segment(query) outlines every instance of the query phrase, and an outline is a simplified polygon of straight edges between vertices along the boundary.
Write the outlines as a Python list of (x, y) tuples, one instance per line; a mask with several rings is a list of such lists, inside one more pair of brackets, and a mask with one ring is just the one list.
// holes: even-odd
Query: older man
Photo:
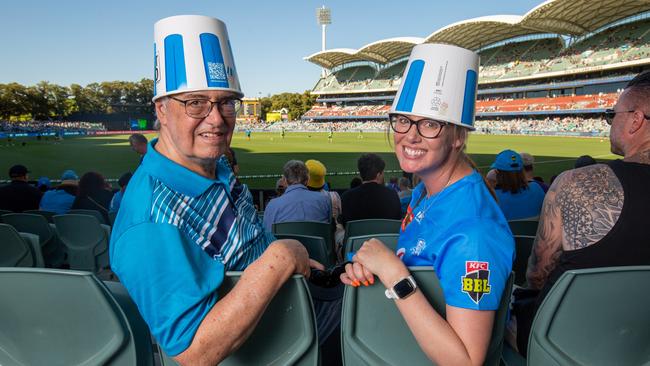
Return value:
[(613, 109), (606, 112), (607, 122), (611, 125), (610, 136), (611, 152), (624, 157), (605, 164), (590, 165), (562, 173), (551, 186), (544, 201), (537, 235), (529, 262), (527, 280), (530, 287), (541, 291), (536, 300), (533, 311), (518, 316), (518, 343), (520, 350), (525, 347), (530, 328), (536, 309), (556, 281), (566, 270), (599, 267), (638, 265), (650, 265), (650, 246), (647, 241), (650, 236), (650, 196), (647, 191), (650, 184), (650, 73), (646, 72), (639, 75), (629, 82)]
[(331, 203), (328, 195), (313, 191), (308, 190), (307, 186), (309, 179), (309, 174), (307, 166), (301, 161), (295, 160), (291, 160), (284, 165), (283, 172), (287, 187), (283, 195), (270, 201), (264, 213), (264, 225), (266, 229), (270, 231), (274, 223), (293, 221), (317, 221), (329, 223), (331, 216)]
[[(167, 353), (183, 365), (214, 365), (220, 362), (241, 345), (252, 332), (268, 304), (285, 281), (294, 273), (309, 275), (310, 265), (306, 249), (295, 240), (275, 240), (259, 223), (248, 187), (237, 184), (224, 155), (230, 144), (242, 95), (235, 71), (225, 25), (217, 19), (199, 16), (176, 16), (161, 20), (155, 25), (156, 79), (154, 101), (160, 128), (159, 138), (151, 140), (144, 159), (128, 184), (111, 237), (110, 254), (112, 267), (134, 300), (157, 341)], [(217, 291), (227, 270), (244, 270), (243, 274), (234, 288), (223, 298), (218, 298)]]

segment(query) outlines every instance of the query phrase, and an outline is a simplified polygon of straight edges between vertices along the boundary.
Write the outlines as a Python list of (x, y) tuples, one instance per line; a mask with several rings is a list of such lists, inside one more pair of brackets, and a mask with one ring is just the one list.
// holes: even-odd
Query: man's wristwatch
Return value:
[(392, 288), (385, 289), (385, 294), (387, 298), (392, 299), (402, 299), (406, 298), (415, 292), (417, 288), (417, 285), (413, 277), (410, 275), (403, 278), (394, 284)]

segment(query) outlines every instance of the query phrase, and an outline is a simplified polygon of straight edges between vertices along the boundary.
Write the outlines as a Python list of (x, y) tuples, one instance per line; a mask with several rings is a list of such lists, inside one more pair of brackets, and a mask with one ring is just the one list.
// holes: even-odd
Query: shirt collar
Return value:
[(288, 186), (285, 191), (285, 194), (291, 191), (301, 189), (305, 190), (307, 189), (305, 185), (301, 184), (293, 184), (289, 186)]
[(202, 176), (171, 160), (158, 152), (154, 147), (158, 141), (158, 137), (150, 141), (147, 151), (142, 161), (141, 167), (148, 173), (161, 181), (172, 189), (188, 196), (196, 197), (202, 194), (215, 184), (221, 184), (230, 190), (231, 184), (234, 179), (232, 172), (227, 163), (225, 156), (222, 156), (216, 163), (216, 179), (210, 179)]

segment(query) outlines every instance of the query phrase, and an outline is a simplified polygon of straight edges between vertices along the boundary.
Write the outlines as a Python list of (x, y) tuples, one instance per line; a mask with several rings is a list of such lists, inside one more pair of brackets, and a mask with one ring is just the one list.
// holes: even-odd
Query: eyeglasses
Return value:
[(190, 117), (199, 119), (206, 118), (211, 112), (214, 105), (217, 105), (219, 112), (224, 119), (228, 119), (230, 120), (235, 118), (241, 106), (242, 102), (239, 98), (226, 98), (215, 101), (214, 102), (208, 99), (193, 99), (183, 100), (170, 96), (170, 98), (184, 105), (186, 114)]
[[(618, 111), (613, 110), (615, 109), (606, 109), (604, 113), (606, 122), (608, 125), (612, 125), (614, 119), (617, 113), (629, 113), (636, 112), (636, 110)], [(649, 120), (650, 120), (650, 116), (648, 116), (644, 114), (644, 119)]]
[(396, 114), (389, 115), (390, 125), (392, 129), (395, 133), (404, 134), (408, 133), (413, 125), (415, 125), (418, 133), (421, 137), (429, 139), (434, 139), (439, 136), (443, 128), (448, 123), (430, 119), (423, 119), (416, 121), (414, 121), (404, 115)]

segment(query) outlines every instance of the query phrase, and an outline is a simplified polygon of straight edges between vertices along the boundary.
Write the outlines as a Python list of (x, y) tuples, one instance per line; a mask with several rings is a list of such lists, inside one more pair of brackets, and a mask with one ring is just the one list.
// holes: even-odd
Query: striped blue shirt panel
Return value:
[(193, 197), (174, 190), (159, 179), (154, 184), (151, 211), (151, 221), (155, 223), (164, 223), (174, 225), (192, 242), (196, 244), (214, 259), (222, 262), (226, 270), (242, 270), (259, 257), (274, 239), (272, 235), (265, 232), (253, 206), (251, 194), (246, 185), (238, 184), (224, 157), (218, 163), (217, 170), (221, 173), (228, 172), (219, 183), (213, 184), (204, 192), (197, 197)]

